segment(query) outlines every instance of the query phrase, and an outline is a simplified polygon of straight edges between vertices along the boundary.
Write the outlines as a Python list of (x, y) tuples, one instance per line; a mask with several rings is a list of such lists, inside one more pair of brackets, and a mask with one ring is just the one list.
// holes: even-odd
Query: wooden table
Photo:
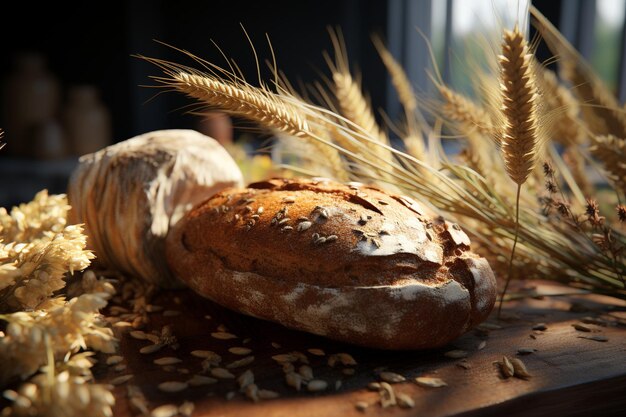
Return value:
[[(128, 384), (138, 386), (152, 409), (163, 404), (181, 404), (188, 400), (195, 404), (193, 416), (303, 417), (364, 416), (412, 416), (429, 417), (452, 416), (626, 416), (626, 304), (612, 298), (586, 295), (523, 300), (506, 304), (502, 315), (507, 319), (498, 321), (493, 313), (485, 328), (470, 332), (445, 348), (429, 351), (394, 352), (369, 350), (286, 329), (282, 326), (233, 313), (186, 290), (160, 292), (152, 302), (171, 312), (151, 313), (146, 331), (159, 330), (165, 325), (171, 325), (179, 345), (176, 350), (166, 347), (153, 354), (141, 354), (138, 349), (151, 343), (129, 337), (130, 328), (116, 328), (126, 369), (119, 372), (101, 362), (95, 367), (98, 382), (108, 382), (119, 375), (134, 374), (131, 380), (115, 387), (115, 416), (133, 415), (127, 397)], [(201, 359), (189, 354), (194, 350), (210, 350), (222, 355), (224, 364), (242, 358), (228, 352), (228, 347), (243, 346), (250, 348), (255, 359), (250, 366), (232, 370), (236, 376), (248, 368), (253, 371), (258, 387), (279, 392), (280, 398), (255, 403), (240, 393), (235, 380), (220, 380), (215, 384), (189, 388), (177, 393), (162, 392), (156, 386), (163, 381), (185, 381), (201, 370)], [(283, 369), (271, 356), (292, 351), (305, 353), (316, 378), (328, 381), (328, 389), (322, 392), (297, 391), (286, 384)], [(379, 392), (366, 389), (369, 382), (378, 381), (382, 369), (406, 376), (406, 382), (393, 384), (394, 391), (408, 394), (416, 402), (413, 408), (390, 407), (381, 409)], [(521, 358), (532, 375), (531, 379), (504, 378), (496, 362), (501, 360), (503, 355)], [(345, 375), (341, 365), (328, 366), (328, 355), (340, 352), (350, 353), (358, 362), (353, 375)], [(420, 387), (412, 380), (420, 375), (442, 378), (449, 386), (434, 388)], [(163, 356), (174, 356), (183, 360), (167, 372), (152, 361)], [(603, 325), (585, 324), (592, 332), (578, 331), (571, 325), (590, 316)], [(221, 324), (238, 339), (220, 340), (210, 336)], [(454, 348), (468, 351), (467, 359), (452, 359), (444, 354)], [(564, 288), (541, 282), (538, 291), (563, 292)], [(306, 351), (311, 348), (323, 349), (327, 356), (316, 356)], [(519, 348), (537, 349), (534, 353), (521, 356), (516, 354)], [(356, 402), (365, 402), (370, 405), (362, 412), (355, 407)], [(532, 330), (540, 322), (546, 323), (546, 330)], [(584, 339), (590, 336), (604, 336), (608, 341)]]

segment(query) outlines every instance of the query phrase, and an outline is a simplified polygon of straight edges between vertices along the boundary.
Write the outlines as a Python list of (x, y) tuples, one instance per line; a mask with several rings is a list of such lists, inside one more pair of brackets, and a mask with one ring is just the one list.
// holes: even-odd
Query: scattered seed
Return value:
[(282, 347), (279, 343), (273, 342), (271, 342), (271, 346), (276, 349), (278, 349)]
[(241, 359), (232, 362), (227, 365), (226, 366), (227, 369), (233, 369), (249, 365), (251, 363), (255, 360), (255, 356), (248, 356)]
[(235, 397), (236, 393), (235, 391), (229, 391), (225, 396), (226, 400), (229, 401), (233, 399)]
[(391, 406), (395, 406), (397, 404), (396, 399), (395, 393), (392, 386), (388, 382), (383, 382), (380, 384), (381, 388), (379, 392), (380, 396), (381, 408), (387, 408)]
[(313, 392), (317, 392), (325, 390), (327, 388), (328, 384), (326, 381), (322, 380), (312, 380), (308, 383), (307, 387), (308, 391)]
[(537, 349), (531, 348), (520, 348), (517, 350), (517, 354), (520, 355), (526, 355), (531, 354), (537, 351)]
[(287, 204), (290, 204), (295, 202), (295, 197), (291, 196), (286, 196), (288, 197), (283, 198), (283, 202)]
[(295, 372), (295, 368), (293, 364), (288, 362), (284, 363), (282, 363), (282, 369), (284, 373), (288, 373)]
[(128, 374), (126, 375), (122, 375), (112, 379), (110, 382), (113, 385), (120, 385), (127, 382), (128, 381), (134, 377), (134, 375), (132, 374)]
[(313, 371), (311, 367), (307, 365), (303, 365), (299, 367), (298, 372), (302, 377), (305, 380), (312, 380), (314, 376), (313, 375)]
[(342, 381), (340, 380), (336, 380), (335, 383), (335, 391), (337, 391), (341, 388), (342, 384)]
[(263, 213), (264, 211), (264, 207), (261, 206), (257, 208), (257, 212), (259, 215)]
[(274, 391), (265, 389), (260, 389), (258, 392), (258, 397), (265, 400), (279, 398), (280, 394)]
[(163, 316), (166, 317), (172, 317), (177, 316), (181, 314), (181, 312), (177, 310), (166, 310), (163, 312)]
[(236, 355), (246, 355), (252, 352), (252, 350), (248, 348), (244, 347), (233, 347), (228, 349), (229, 352)]
[(461, 368), (466, 370), (471, 369), (471, 365), (466, 360), (462, 360), (458, 362), (457, 361), (456, 366), (457, 366)]
[(287, 363), (294, 362), (295, 362), (299, 359), (294, 355), (290, 353), (288, 354), (280, 354), (272, 356), (272, 359), (276, 361), (277, 362), (282, 363), (289, 362)]
[(607, 326), (607, 322), (601, 319), (587, 316), (587, 317), (582, 318), (581, 321), (582, 322), (586, 324), (592, 324), (605, 327)]
[(363, 225), (367, 223), (368, 219), (368, 216), (364, 214), (362, 214), (360, 215), (359, 224)]
[(113, 327), (123, 328), (124, 327), (132, 327), (132, 323), (125, 321), (119, 321), (115, 323), (114, 322)]
[(372, 391), (377, 391), (381, 389), (381, 384), (378, 382), (370, 382), (369, 384), (368, 382), (367, 388)]
[(292, 231), (293, 229), (293, 227), (291, 226), (285, 226), (281, 228), (281, 232), (285, 232)]
[(188, 384), (186, 382), (176, 381), (167, 381), (162, 383), (158, 384), (158, 388), (160, 391), (167, 392), (179, 392), (184, 390), (188, 388)]
[(578, 338), (588, 339), (591, 340), (601, 342), (607, 342), (609, 339), (607, 337), (599, 335), (594, 335), (590, 336), (578, 336)]
[(405, 377), (399, 374), (392, 372), (385, 371), (380, 373), (379, 376), (384, 382), (391, 383), (397, 383), (406, 381)]
[(364, 412), (369, 406), (368, 402), (360, 401), (356, 403), (355, 404), (355, 408), (359, 411)]
[(351, 368), (345, 368), (341, 370), (344, 375), (346, 375), (350, 376), (355, 374), (355, 369)]
[(500, 364), (502, 373), (506, 379), (507, 378), (510, 377), (514, 375), (514, 369), (513, 365), (509, 359), (505, 356), (503, 356), (502, 361)]
[(338, 359), (343, 365), (348, 366), (352, 366), (357, 365), (357, 363), (355, 359), (350, 354), (346, 353), (338, 353), (336, 354)]
[(221, 360), (221, 356), (216, 353), (212, 351), (206, 350), (195, 350), (191, 352), (191, 355), (200, 358), (212, 360), (219, 363)]
[(512, 364), (514, 371), (514, 376), (515, 376), (522, 379), (526, 379), (531, 377), (531, 376), (528, 372), (523, 362), (518, 358), (510, 358), (510, 363)]
[(336, 235), (331, 235), (326, 237), (326, 243), (328, 243), (336, 241), (338, 238), (338, 236)]
[(125, 370), (126, 370), (127, 366), (126, 364), (117, 364), (119, 365), (115, 365), (113, 369), (114, 369), (115, 372), (121, 372)]
[(315, 348), (307, 349), (307, 351), (311, 354), (315, 356), (325, 356), (325, 354), (324, 350)]
[(409, 396), (407, 394), (401, 393), (397, 393), (396, 396), (397, 401), (398, 405), (402, 408), (411, 408), (415, 407), (415, 403), (413, 399)]
[(118, 364), (123, 361), (124, 358), (123, 357), (118, 355), (107, 357), (106, 364), (110, 366)]
[(160, 343), (156, 343), (156, 344), (145, 346), (140, 349), (140, 353), (143, 354), (149, 354), (154, 353), (160, 350), (164, 345)]
[(313, 243), (316, 245), (320, 245), (326, 242), (326, 237), (323, 237), (323, 236), (316, 239), (315, 239)]
[(281, 226), (287, 223), (291, 220), (289, 217), (286, 217), (284, 218), (278, 222), (278, 226)]
[(577, 323), (572, 324), (572, 325), (576, 330), (584, 332), (590, 332), (593, 330), (587, 326)]
[(139, 340), (146, 340), (147, 338), (147, 334), (144, 332), (140, 330), (136, 330), (129, 332), (129, 334), (132, 338)]
[(300, 391), (302, 383), (302, 376), (293, 372), (290, 372), (285, 375), (285, 380), (287, 385), (292, 387), (296, 389), (298, 391)]
[(445, 357), (456, 359), (466, 358), (468, 356), (468, 352), (463, 350), (455, 349), (457, 350), (452, 350), (445, 353), (444, 354)]
[(488, 343), (484, 340), (480, 342), (477, 347), (477, 350), (481, 350), (485, 348), (487, 344)]
[(481, 323), (477, 328), (490, 331), (491, 330), (497, 330), (502, 328), (502, 326), (492, 323), (484, 322), (486, 323)]
[(195, 374), (186, 382), (191, 386), (197, 386), (208, 385), (213, 384), (217, 382), (217, 379), (202, 375)]
[(259, 402), (258, 391), (258, 387), (256, 384), (252, 383), (245, 386), (244, 390), (246, 397), (247, 397), (255, 402)]
[(302, 232), (308, 229), (312, 226), (312, 223), (309, 221), (301, 221), (297, 226), (297, 230), (298, 232)]
[(163, 405), (156, 408), (150, 413), (150, 417), (173, 417), (178, 415), (178, 411), (179, 411), (177, 406), (172, 404), (165, 404), (167, 405)]
[(176, 357), (164, 357), (156, 359), (153, 362), (157, 365), (172, 365), (183, 362), (182, 361), (182, 360)]
[(251, 216), (251, 219), (255, 220), (255, 222), (259, 220), (260, 218), (261, 217), (257, 214), (255, 214)]
[(166, 372), (176, 372), (177, 370), (178, 369), (174, 366), (170, 365), (165, 365), (164, 367), (163, 365), (161, 369)]
[(189, 401), (185, 401), (179, 408), (179, 413), (186, 417), (190, 417), (194, 411), (195, 407), (194, 403), (193, 403)]
[(389, 203), (383, 200), (379, 200), (378, 202), (382, 205), (388, 205)]
[(160, 337), (154, 334), (145, 334), (145, 339), (155, 344), (159, 343)]
[(532, 330), (543, 331), (547, 330), (547, 327), (545, 323), (538, 323), (532, 327)]
[(218, 332), (215, 332), (211, 333), (211, 336), (217, 339), (224, 340), (228, 340), (237, 338), (237, 336), (233, 334), (227, 332), (223, 332), (222, 331)]
[(416, 376), (415, 381), (419, 386), (433, 388), (437, 388), (447, 386), (447, 383), (443, 380), (439, 378), (429, 377), (417, 377)]
[(224, 379), (234, 379), (235, 377), (230, 371), (224, 368), (214, 368), (210, 370), (211, 374), (211, 375), (217, 378)]
[(254, 383), (254, 375), (252, 371), (248, 369), (237, 378), (237, 381), (241, 389), (245, 388), (247, 386)]

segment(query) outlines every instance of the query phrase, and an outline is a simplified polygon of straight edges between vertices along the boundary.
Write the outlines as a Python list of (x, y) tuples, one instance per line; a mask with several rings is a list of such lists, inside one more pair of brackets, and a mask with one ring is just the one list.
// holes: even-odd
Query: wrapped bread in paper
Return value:
[(165, 261), (164, 242), (169, 230), (191, 207), (227, 187), (240, 186), (242, 182), (242, 175), (237, 165), (224, 148), (214, 139), (192, 130), (162, 130), (144, 134), (81, 157), (79, 165), (71, 176), (67, 194), (72, 207), (69, 223), (85, 223), (85, 231), (88, 237), (88, 247), (96, 253), (98, 264), (138, 277), (162, 287), (174, 287), (182, 285), (171, 274)]

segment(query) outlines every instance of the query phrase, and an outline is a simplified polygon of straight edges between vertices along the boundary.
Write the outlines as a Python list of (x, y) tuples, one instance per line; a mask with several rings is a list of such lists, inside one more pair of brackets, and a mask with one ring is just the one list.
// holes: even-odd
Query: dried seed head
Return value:
[(619, 221), (623, 223), (625, 223), (626, 221), (626, 206), (619, 204), (621, 205), (617, 205), (616, 209), (618, 216)]

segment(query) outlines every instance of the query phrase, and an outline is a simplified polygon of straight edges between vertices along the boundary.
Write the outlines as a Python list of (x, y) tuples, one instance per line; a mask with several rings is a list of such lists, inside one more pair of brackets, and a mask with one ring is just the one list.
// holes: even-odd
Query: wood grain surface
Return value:
[[(159, 292), (151, 301), (166, 311), (151, 313), (149, 322), (143, 330), (159, 332), (164, 325), (170, 325), (177, 340), (177, 349), (167, 346), (155, 353), (141, 354), (139, 350), (151, 342), (130, 337), (128, 327), (115, 327), (126, 369), (117, 371), (100, 359), (95, 371), (98, 382), (109, 382), (120, 375), (133, 374), (128, 382), (115, 386), (115, 416), (138, 415), (129, 404), (127, 395), (129, 386), (138, 388), (145, 397), (149, 409), (166, 404), (180, 405), (186, 401), (194, 403), (193, 416), (307, 417), (346, 416), (412, 416), (429, 417), (452, 416), (626, 416), (626, 307), (623, 302), (607, 297), (585, 295), (531, 298), (505, 304), (502, 320), (497, 320), (494, 312), (484, 328), (469, 332), (450, 345), (438, 350), (401, 352), (369, 350), (286, 329), (279, 325), (244, 316), (225, 309), (187, 290)], [(249, 366), (231, 370), (237, 376), (247, 369), (252, 370), (258, 388), (279, 392), (280, 398), (254, 402), (240, 392), (236, 380), (220, 380), (215, 384), (193, 387), (174, 393), (159, 391), (158, 384), (167, 381), (187, 381), (193, 374), (202, 372), (201, 359), (189, 354), (194, 350), (211, 350), (222, 356), (222, 366), (241, 358), (227, 351), (233, 346), (244, 346), (251, 349), (254, 360)], [(321, 392), (298, 391), (286, 384), (283, 369), (271, 356), (294, 351), (305, 353), (316, 378), (328, 382), (328, 388)], [(406, 376), (406, 382), (392, 384), (395, 392), (407, 394), (415, 403), (413, 408), (381, 407), (379, 393), (367, 389), (369, 382), (380, 381), (380, 371), (390, 371)], [(504, 378), (498, 365), (504, 355), (522, 359), (531, 375), (530, 379)], [(328, 365), (329, 354), (348, 352), (359, 363), (355, 366)], [(413, 380), (420, 376), (438, 377), (448, 385), (437, 389), (418, 386)], [(166, 370), (152, 361), (165, 356), (178, 357), (183, 361)], [(221, 325), (238, 338), (222, 341), (210, 336)], [(558, 293), (568, 290), (542, 282), (537, 291)], [(467, 359), (455, 359), (445, 353), (456, 349), (467, 351)], [(590, 319), (601, 324), (584, 324), (591, 332), (576, 330), (572, 325)], [(311, 348), (323, 349), (326, 356), (316, 356), (306, 351)], [(532, 354), (517, 355), (519, 348), (536, 349)], [(357, 402), (366, 402), (368, 406), (363, 412), (354, 407)], [(545, 323), (546, 330), (532, 330), (538, 323)], [(344, 374), (344, 368), (354, 368), (353, 375)], [(601, 335), (606, 341), (585, 339)]]

